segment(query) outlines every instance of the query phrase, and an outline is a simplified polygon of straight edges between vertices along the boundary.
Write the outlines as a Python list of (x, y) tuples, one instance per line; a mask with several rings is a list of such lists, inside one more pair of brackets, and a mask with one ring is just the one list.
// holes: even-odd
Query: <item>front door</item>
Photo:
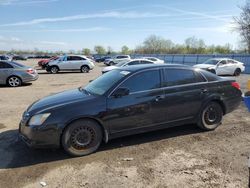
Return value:
[(130, 130), (144, 127), (151, 126), (157, 124), (166, 120), (162, 110), (164, 107), (162, 101), (164, 97), (164, 93), (161, 88), (160, 73), (159, 69), (154, 69), (141, 72), (131, 76), (121, 84), (118, 88), (126, 88), (130, 91), (129, 95), (118, 98), (113, 97), (109, 97), (107, 101), (107, 115), (105, 120), (110, 129), (111, 133), (115, 133), (126, 130)]

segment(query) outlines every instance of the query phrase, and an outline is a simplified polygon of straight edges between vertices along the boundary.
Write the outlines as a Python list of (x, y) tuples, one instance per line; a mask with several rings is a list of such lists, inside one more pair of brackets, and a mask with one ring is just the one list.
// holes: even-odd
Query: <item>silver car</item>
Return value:
[(22, 83), (25, 83), (37, 80), (39, 76), (38, 75), (37, 71), (31, 67), (26, 66), (16, 62), (8, 61), (0, 61), (0, 84), (8, 85), (12, 87), (16, 87), (22, 85)]

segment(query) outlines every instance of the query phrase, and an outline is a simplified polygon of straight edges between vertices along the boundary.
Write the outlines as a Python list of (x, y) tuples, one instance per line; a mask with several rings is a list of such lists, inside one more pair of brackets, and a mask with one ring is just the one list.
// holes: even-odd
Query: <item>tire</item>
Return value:
[(86, 66), (82, 66), (80, 70), (82, 73), (88, 73), (90, 69), (89, 68), (89, 67), (85, 65)]
[(215, 129), (221, 124), (223, 116), (223, 112), (222, 108), (220, 104), (216, 102), (210, 102), (202, 109), (199, 116), (198, 125), (201, 129), (209, 131)]
[(115, 65), (116, 64), (112, 61), (108, 64), (111, 66)]
[(18, 77), (16, 76), (12, 76), (8, 78), (7, 81), (8, 86), (13, 87), (17, 87), (22, 85), (22, 80)]
[(59, 68), (57, 66), (53, 66), (51, 67), (50, 68), (50, 73), (55, 74), (59, 72)]
[(92, 120), (87, 120), (81, 119), (83, 120), (78, 120), (68, 125), (68, 126), (63, 133), (62, 138), (62, 145), (64, 149), (69, 155), (74, 156), (83, 156), (88, 155), (96, 151), (99, 147), (102, 141), (102, 130), (98, 123)]
[(234, 76), (240, 76), (241, 72), (241, 69), (239, 68), (237, 68), (234, 73)]

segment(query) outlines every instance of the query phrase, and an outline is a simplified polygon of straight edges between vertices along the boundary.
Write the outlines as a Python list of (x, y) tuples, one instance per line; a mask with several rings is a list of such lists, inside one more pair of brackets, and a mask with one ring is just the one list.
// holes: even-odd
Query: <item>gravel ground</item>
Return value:
[[(61, 150), (34, 150), (29, 148), (17, 138), (17, 131), (22, 112), (34, 101), (48, 95), (87, 84), (89, 80), (93, 79), (100, 75), (102, 65), (98, 65), (94, 70), (87, 74), (77, 73), (62, 73), (55, 75), (48, 74), (44, 71), (39, 71), (40, 77), (37, 81), (18, 88), (0, 87), (0, 187), (41, 187), (40, 182), (46, 182), (48, 187), (136, 187), (248, 187), (248, 172), (247, 163), (250, 152), (250, 117), (243, 103), (238, 109), (224, 117), (223, 123), (216, 131), (204, 132), (200, 130), (193, 125), (188, 125), (139, 135), (131, 136), (113, 140), (107, 144), (103, 144), (98, 152), (88, 156), (75, 158), (70, 158)], [(246, 91), (246, 81), (250, 79), (250, 75), (243, 75), (235, 79), (241, 84), (242, 91)], [(34, 66), (36, 61), (32, 59), (23, 63)]]

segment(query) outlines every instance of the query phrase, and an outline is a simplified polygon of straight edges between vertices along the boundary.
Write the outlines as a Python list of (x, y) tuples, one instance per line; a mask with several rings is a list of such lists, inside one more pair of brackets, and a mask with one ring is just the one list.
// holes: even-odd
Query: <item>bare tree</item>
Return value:
[(244, 6), (240, 7), (241, 11), (242, 11), (239, 17), (235, 17), (235, 20), (238, 26), (237, 29), (239, 31), (243, 41), (246, 45), (248, 50), (248, 53), (250, 53), (250, 0), (247, 0), (246, 4)]

